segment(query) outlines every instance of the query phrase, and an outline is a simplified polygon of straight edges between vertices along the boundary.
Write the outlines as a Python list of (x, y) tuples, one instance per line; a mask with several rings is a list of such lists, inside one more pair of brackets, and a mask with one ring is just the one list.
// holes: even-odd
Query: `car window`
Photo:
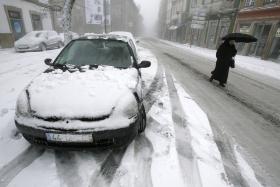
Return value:
[(81, 65), (107, 65), (116, 67), (121, 68), (127, 68), (132, 66), (133, 60), (133, 54), (132, 54), (127, 43), (121, 41), (113, 40), (96, 39), (92, 40), (78, 40), (74, 41), (63, 50), (54, 63), (57, 64), (71, 64), (80, 66)]

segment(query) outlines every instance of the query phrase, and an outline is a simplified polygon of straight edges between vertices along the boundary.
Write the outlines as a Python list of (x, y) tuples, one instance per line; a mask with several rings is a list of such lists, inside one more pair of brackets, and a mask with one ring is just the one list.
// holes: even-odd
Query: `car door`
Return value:
[(48, 31), (48, 48), (53, 48), (58, 46), (58, 42), (59, 42), (57, 33), (54, 31)]

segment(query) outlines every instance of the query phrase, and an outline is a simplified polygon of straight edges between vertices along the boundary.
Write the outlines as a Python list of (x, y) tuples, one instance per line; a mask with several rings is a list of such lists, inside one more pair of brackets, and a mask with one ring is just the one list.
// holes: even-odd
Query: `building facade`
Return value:
[(221, 38), (227, 34), (232, 32), (239, 4), (239, 0), (208, 0), (200, 1), (198, 0), (193, 2), (191, 5), (191, 13), (192, 17), (191, 30), (189, 34), (191, 39), (187, 41), (192, 44), (213, 49), (217, 48), (221, 42)]
[[(133, 0), (101, 0), (98, 2), (102, 2), (103, 6), (101, 10), (103, 15), (107, 14), (106, 19), (106, 26), (104, 19), (99, 22), (90, 22), (92, 23), (87, 22), (86, 14), (94, 9), (89, 5), (96, 6), (96, 5), (89, 3), (95, 0), (76, 0), (73, 7), (72, 12), (72, 24), (71, 29), (72, 31), (80, 34), (89, 33), (103, 33), (113, 31), (127, 31), (137, 35), (141, 30), (143, 22), (142, 17), (139, 12), (139, 8), (135, 4)], [(55, 30), (59, 32), (63, 32), (61, 21), (63, 15), (62, 8), (61, 11), (52, 11), (52, 16), (54, 24)], [(63, 7), (64, 0), (49, 0), (49, 2), (52, 6), (59, 7)]]
[(250, 34), (255, 36), (259, 40), (255, 43), (247, 44), (238, 44), (238, 50), (240, 54), (259, 57), (263, 59), (270, 59), (275, 61), (280, 62), (280, 0), (242, 0), (240, 6), (240, 10), (237, 16), (237, 19), (235, 27), (235, 31)]
[(164, 31), (161, 31), (166, 39), (182, 43), (186, 41), (186, 32), (188, 24), (189, 10), (189, 2), (191, 1), (185, 0), (166, 0), (165, 2), (161, 2), (163, 3), (160, 8), (160, 14), (165, 16), (159, 18), (163, 19), (165, 19), (160, 22), (162, 22), (161, 29), (164, 29)]
[(48, 4), (43, 3), (37, 0), (0, 0), (0, 15), (1, 19), (0, 30), (0, 48), (4, 48), (13, 47), (15, 41), (20, 38), (27, 33), (36, 30), (52, 30), (53, 28), (50, 14), (48, 10)]
[(134, 35), (138, 35), (142, 32), (143, 24), (143, 18), (140, 14), (140, 10), (136, 5), (134, 1), (135, 0), (111, 0), (111, 28), (112, 31), (127, 31), (133, 33)]
[(232, 32), (234, 25), (240, 0), (162, 0), (160, 8), (160, 20), (161, 26), (159, 27), (161, 31), (161, 35), (164, 35), (164, 38), (174, 41), (182, 43), (186, 43), (186, 42), (191, 44), (214, 49), (220, 44), (221, 38), (229, 32)]

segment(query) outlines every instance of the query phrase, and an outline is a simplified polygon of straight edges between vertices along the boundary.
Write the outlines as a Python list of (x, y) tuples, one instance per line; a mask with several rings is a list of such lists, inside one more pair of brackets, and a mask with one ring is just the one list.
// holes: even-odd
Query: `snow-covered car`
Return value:
[(18, 40), (14, 43), (15, 50), (18, 52), (37, 51), (43, 51), (49, 49), (58, 48), (63, 47), (64, 44), (61, 38), (57, 33), (56, 31), (47, 31), (43, 30), (45, 31), (34, 31), (30, 32)]
[[(78, 34), (74, 32), (70, 31), (69, 33), (70, 33), (71, 40), (76, 39), (78, 39), (80, 37), (79, 34)], [(64, 43), (64, 33), (59, 33), (59, 35), (61, 38)]]
[(129, 143), (139, 133), (143, 132), (146, 126), (146, 115), (143, 103), (142, 89), (141, 68), (149, 67), (151, 63), (148, 61), (137, 62), (136, 51), (131, 47), (132, 43), (131, 39), (127, 37), (104, 35), (94, 35), (80, 38), (76, 40), (72, 40), (61, 52), (53, 62), (51, 59), (46, 59), (45, 63), (50, 66), (47, 70), (34, 79), (23, 91), (18, 98), (15, 119), (16, 126), (26, 139), (31, 143), (54, 147), (58, 146), (69, 147), (78, 147), (119, 146)]

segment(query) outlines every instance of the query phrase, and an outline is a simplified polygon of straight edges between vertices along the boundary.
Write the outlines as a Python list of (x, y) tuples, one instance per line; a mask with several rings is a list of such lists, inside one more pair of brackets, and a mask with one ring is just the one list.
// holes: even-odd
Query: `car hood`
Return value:
[(30, 46), (38, 44), (44, 40), (42, 38), (30, 37), (24, 37), (20, 39), (15, 42), (15, 45), (26, 45)]
[(97, 69), (90, 69), (86, 67), (83, 72), (79, 71), (69, 72), (58, 69), (42, 74), (33, 80), (27, 88), (30, 109), (33, 115), (42, 118), (61, 119), (100, 118), (108, 116), (112, 113), (117, 103), (127, 92), (131, 92), (137, 86), (137, 71), (135, 68), (131, 68), (122, 70), (110, 67), (101, 67)]

